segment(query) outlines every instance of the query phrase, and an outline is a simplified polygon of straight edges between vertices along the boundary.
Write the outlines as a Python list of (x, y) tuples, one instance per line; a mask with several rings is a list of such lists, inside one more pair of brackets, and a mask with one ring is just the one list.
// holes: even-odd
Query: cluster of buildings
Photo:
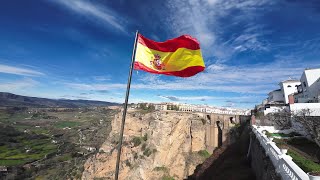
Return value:
[(283, 81), (279, 83), (280, 88), (272, 91), (268, 93), (268, 99), (263, 100), (262, 104), (256, 106), (257, 111), (264, 113), (264, 115), (271, 113), (280, 111), (284, 109), (288, 109), (291, 111), (299, 111), (305, 109), (310, 110), (312, 116), (320, 116), (320, 68), (316, 68), (314, 69), (305, 69), (301, 76), (300, 80), (295, 80), (291, 79)]
[[(180, 104), (182, 103), (143, 103), (147, 106), (153, 105), (155, 109), (155, 110), (166, 111), (174, 111), (191, 112), (210, 113), (220, 114), (224, 114), (243, 115), (250, 115), (251, 111), (251, 110), (236, 109), (232, 108), (216, 107), (205, 105), (182, 104)], [(138, 104), (131, 106), (133, 108), (138, 108), (141, 106)]]

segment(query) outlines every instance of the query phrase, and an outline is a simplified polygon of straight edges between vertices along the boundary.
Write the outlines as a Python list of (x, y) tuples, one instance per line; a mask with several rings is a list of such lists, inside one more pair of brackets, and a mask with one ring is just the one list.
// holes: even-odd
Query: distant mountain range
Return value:
[(0, 92), (0, 107), (56, 107), (75, 108), (79, 107), (100, 106), (108, 106), (119, 105), (121, 104), (110, 102), (99, 101), (87, 100), (80, 100), (60, 99), (52, 99), (33, 97), (23, 96), (5, 92)]

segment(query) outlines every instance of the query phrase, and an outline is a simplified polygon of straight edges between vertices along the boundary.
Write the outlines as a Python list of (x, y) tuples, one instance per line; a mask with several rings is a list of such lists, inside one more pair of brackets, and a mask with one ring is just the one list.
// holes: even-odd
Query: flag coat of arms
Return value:
[(141, 70), (152, 73), (183, 77), (189, 77), (194, 75), (204, 70), (205, 66), (202, 56), (199, 43), (196, 39), (188, 35), (183, 35), (179, 37), (162, 42), (156, 42), (152, 40), (148, 39), (144, 37), (139, 33), (138, 36), (136, 51), (134, 66), (134, 69)]

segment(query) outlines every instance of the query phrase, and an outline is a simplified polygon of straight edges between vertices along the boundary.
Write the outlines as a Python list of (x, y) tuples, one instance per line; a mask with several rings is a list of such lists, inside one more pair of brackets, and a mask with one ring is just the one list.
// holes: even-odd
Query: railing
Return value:
[(283, 180), (309, 180), (309, 176), (298, 166), (293, 162), (291, 156), (286, 155), (286, 150), (280, 150), (272, 140), (267, 137), (262, 131), (265, 130), (263, 127), (258, 127), (254, 125), (253, 124), (252, 129), (253, 131), (259, 141), (261, 145), (265, 150), (266, 154), (268, 155), (272, 162), (275, 168), (277, 173), (281, 176)]

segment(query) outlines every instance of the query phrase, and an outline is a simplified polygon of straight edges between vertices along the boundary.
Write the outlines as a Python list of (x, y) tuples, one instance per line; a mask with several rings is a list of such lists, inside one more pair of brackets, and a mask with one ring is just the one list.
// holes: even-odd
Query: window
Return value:
[(286, 86), (289, 87), (291, 87), (291, 85)]

